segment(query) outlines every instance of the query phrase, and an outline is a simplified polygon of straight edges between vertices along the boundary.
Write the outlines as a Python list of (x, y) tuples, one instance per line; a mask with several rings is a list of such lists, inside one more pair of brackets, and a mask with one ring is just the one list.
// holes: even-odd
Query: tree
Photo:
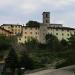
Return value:
[(32, 58), (25, 52), (22, 52), (19, 64), (19, 68), (25, 68), (25, 70), (28, 70), (33, 69), (33, 64), (34, 66)]
[(63, 38), (60, 42), (61, 52), (63, 51), (67, 51), (68, 49), (68, 41), (67, 41), (64, 39)]
[[(67, 47), (68, 46), (67, 51), (66, 50), (65, 48), (64, 55), (65, 56), (63, 56), (65, 60), (63, 63), (59, 64), (56, 65), (57, 68), (63, 67), (71, 65), (75, 65), (75, 35), (73, 35), (69, 38), (68, 39), (67, 43), (64, 41), (62, 42), (63, 46), (63, 47)], [(68, 45), (66, 44), (68, 43)]]
[(18, 63), (18, 58), (16, 53), (14, 49), (12, 48), (9, 52), (9, 53), (6, 59), (5, 60), (5, 69), (8, 69), (9, 68), (11, 72), (12, 75), (14, 74), (16, 67), (17, 69)]
[(13, 36), (9, 36), (1, 35), (0, 33), (0, 60), (3, 60), (3, 58), (7, 51), (9, 51), (9, 49), (13, 46), (14, 47), (16, 45), (14, 45), (16, 41), (16, 38)]
[(75, 48), (75, 35), (72, 35), (69, 39), (68, 37), (69, 48), (74, 50)]
[(4, 35), (0, 35), (0, 51), (7, 50), (9, 48), (11, 44), (9, 43), (11, 42), (9, 38), (8, 37)]
[(47, 34), (45, 37), (47, 46), (47, 48), (52, 50), (52, 51), (57, 49), (58, 45), (59, 45), (59, 41), (57, 37), (51, 34)]
[(32, 26), (30, 27), (34, 26), (35, 26), (35, 27), (40, 25), (40, 23), (36, 21), (30, 21), (25, 25), (28, 26)]
[(38, 39), (33, 38), (29, 38), (27, 42), (25, 42), (25, 45), (28, 50), (37, 50), (38, 48), (38, 44), (39, 44), (37, 40)]
[(17, 41), (16, 37), (14, 36), (10, 36), (0, 35), (0, 51), (3, 51), (8, 49), (12, 47), (14, 43), (18, 42)]

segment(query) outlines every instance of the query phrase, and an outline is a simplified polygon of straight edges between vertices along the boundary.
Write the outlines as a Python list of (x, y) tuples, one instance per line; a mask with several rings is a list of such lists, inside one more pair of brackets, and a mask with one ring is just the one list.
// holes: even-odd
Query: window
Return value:
[(27, 34), (27, 32), (24, 33)]
[(21, 40), (21, 38), (18, 39)]
[(32, 32), (29, 33), (32, 34)]
[(26, 35), (25, 38), (26, 40)]
[(37, 32), (36, 33), (37, 35)]
[(48, 18), (48, 14), (46, 14), (47, 19)]
[(64, 35), (62, 32), (62, 37)]
[(13, 28), (12, 31), (14, 31)]
[(55, 34), (58, 35), (58, 33)]
[(20, 29), (18, 29), (18, 32), (20, 32)]
[(39, 33), (38, 32), (38, 34), (39, 34)]
[(66, 35), (69, 36), (69, 34)]
[(19, 28), (21, 27), (19, 26), (18, 26)]
[(26, 44), (26, 39), (25, 42)]
[(48, 23), (48, 20), (46, 20), (46, 23)]

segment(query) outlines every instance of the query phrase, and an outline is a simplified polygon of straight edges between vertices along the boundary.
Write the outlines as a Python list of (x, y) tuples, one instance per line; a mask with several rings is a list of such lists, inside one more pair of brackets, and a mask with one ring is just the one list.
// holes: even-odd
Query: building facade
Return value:
[(66, 27), (65, 27), (61, 24), (51, 24), (50, 19), (50, 12), (43, 12), (42, 16), (43, 14), (43, 23), (40, 23), (40, 26), (26, 26), (18, 25), (8, 24), (4, 24), (0, 27), (3, 27), (5, 29), (13, 32), (13, 36), (14, 35), (22, 34), (16, 38), (18, 38), (18, 42), (20, 43), (24, 43), (25, 42), (30, 38), (34, 38), (38, 40), (39, 42), (44, 43), (46, 42), (45, 37), (47, 34), (51, 34), (56, 36), (59, 40), (65, 39), (66, 40), (72, 36), (70, 35), (74, 35), (75, 33), (75, 29), (74, 28)]
[(13, 33), (5, 29), (0, 27), (0, 35), (11, 36)]
[(22, 25), (14, 24), (4, 24), (0, 26), (5, 29), (11, 31), (9, 32), (13, 32), (13, 35), (18, 35), (22, 33)]

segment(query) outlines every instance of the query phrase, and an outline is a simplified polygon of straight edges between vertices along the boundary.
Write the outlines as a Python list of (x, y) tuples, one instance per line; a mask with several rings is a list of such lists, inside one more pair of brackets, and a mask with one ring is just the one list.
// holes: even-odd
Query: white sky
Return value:
[(68, 26), (75, 27), (75, 0), (0, 0), (0, 24), (7, 23), (13, 23), (17, 24), (16, 23), (20, 24), (24, 24), (28, 22), (29, 20), (33, 20), (37, 21), (42, 22), (42, 12), (46, 11), (51, 12), (51, 23), (61, 23), (65, 26)]

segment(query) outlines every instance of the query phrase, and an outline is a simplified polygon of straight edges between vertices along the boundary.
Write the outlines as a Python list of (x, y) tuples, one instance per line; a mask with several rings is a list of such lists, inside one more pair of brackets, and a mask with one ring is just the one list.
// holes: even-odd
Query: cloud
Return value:
[(39, 19), (43, 16), (41, 15), (43, 11), (50, 11), (51, 13), (51, 19), (52, 23), (54, 22), (59, 23), (70, 24), (68, 25), (73, 24), (74, 26), (75, 14), (74, 16), (75, 10), (74, 12), (75, 6), (75, 0), (39, 0), (41, 1), (37, 0), (0, 0), (0, 19), (1, 17), (0, 23), (9, 23), (7, 22), (11, 23), (9, 22), (15, 23), (19, 22), (22, 23), (26, 23), (27, 21), (33, 19), (31, 20), (35, 20), (42, 21), (42, 19)]
[(12, 4), (13, 0), (0, 0), (0, 8), (3, 8), (7, 6)]
[(35, 0), (0, 0), (0, 8), (6, 8), (7, 6), (7, 8), (11, 7), (12, 9), (12, 7), (17, 10), (14, 11), (18, 10), (16, 11), (20, 11), (19, 10), (25, 13), (31, 13), (35, 12), (39, 10), (45, 9), (49, 9), (50, 7), (51, 10), (55, 10), (59, 9), (63, 6), (66, 6), (75, 2), (74, 0), (39, 0), (41, 1)]

